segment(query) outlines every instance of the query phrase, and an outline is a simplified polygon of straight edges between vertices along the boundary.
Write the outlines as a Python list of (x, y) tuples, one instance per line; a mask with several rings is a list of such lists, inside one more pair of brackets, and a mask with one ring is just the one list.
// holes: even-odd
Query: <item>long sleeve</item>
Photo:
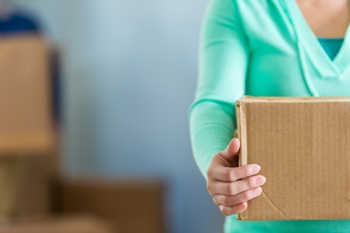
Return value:
[(220, 151), (226, 148), (233, 136), (233, 132), (235, 128), (235, 101), (243, 96), (245, 92), (245, 86), (249, 55), (248, 47), (241, 21), (235, 6), (233, 0), (212, 0), (208, 7), (203, 21), (200, 46), (199, 76), (195, 99), (189, 110), (190, 128), (192, 148), (195, 160), (205, 178), (206, 176), (206, 171), (213, 156)]

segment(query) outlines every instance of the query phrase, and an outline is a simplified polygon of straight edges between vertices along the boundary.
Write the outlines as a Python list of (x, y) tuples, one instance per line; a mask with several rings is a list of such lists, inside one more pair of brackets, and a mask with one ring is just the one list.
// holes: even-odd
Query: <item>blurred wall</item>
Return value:
[(64, 93), (64, 156), (63, 171), (68, 176), (89, 176), (93, 175), (123, 178), (160, 178), (168, 182), (167, 201), (169, 232), (176, 233), (192, 232), (205, 233), (222, 232), (223, 219), (206, 190), (205, 182), (195, 164), (191, 153), (187, 115), (188, 108), (194, 96), (197, 76), (197, 59), (200, 24), (207, 0), (179, 0), (175, 1), (163, 0), (144, 1), (140, 0), (14, 0), (19, 6), (37, 14), (50, 38), (60, 46), (63, 55)]

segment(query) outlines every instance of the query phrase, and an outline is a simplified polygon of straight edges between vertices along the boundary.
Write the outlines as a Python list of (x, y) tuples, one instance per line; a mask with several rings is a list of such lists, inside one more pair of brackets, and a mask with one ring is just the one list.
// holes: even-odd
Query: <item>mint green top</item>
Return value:
[[(245, 95), (258, 96), (345, 96), (350, 95), (350, 29), (348, 29), (343, 44), (333, 61), (327, 54), (305, 20), (295, 0), (211, 0), (206, 12), (203, 24), (200, 49), (200, 66), (198, 84), (195, 99), (189, 111), (191, 138), (192, 146), (195, 159), (204, 177), (212, 157), (218, 152), (226, 148), (236, 127), (235, 116), (235, 101)], [(328, 221), (236, 221), (236, 215), (227, 217), (224, 228), (226, 233), (255, 232), (284, 233), (331, 233), (350, 232), (350, 221), (346, 220)]]
[(334, 59), (338, 53), (343, 43), (344, 39), (342, 38), (318, 38), (318, 40), (321, 45), (331, 60), (335, 60)]

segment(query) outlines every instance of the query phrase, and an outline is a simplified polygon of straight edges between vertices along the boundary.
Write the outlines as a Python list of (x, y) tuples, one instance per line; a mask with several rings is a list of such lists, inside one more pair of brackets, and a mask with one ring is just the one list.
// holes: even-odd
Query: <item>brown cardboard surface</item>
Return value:
[(51, 184), (53, 179), (56, 178), (58, 169), (58, 157), (51, 155), (50, 156), (26, 157), (28, 156), (18, 157), (0, 157), (0, 220), (17, 218), (30, 217), (47, 216), (52, 208), (52, 201)]
[(48, 47), (44, 39), (33, 35), (16, 36), (6, 37), (0, 39), (0, 131), (0, 154), (18, 153), (23, 154), (28, 152), (45, 153), (53, 148), (54, 144), (53, 133), (53, 126), (51, 112), (51, 101), (49, 75), (49, 58)]
[(81, 216), (77, 217), (50, 217), (38, 219), (31, 219), (1, 222), (0, 223), (0, 232), (5, 233), (69, 233), (117, 233), (116, 229), (112, 228), (109, 223), (100, 219), (94, 217), (88, 216)]
[(23, 175), (19, 189), (19, 193), (15, 204), (15, 208), (14, 217), (31, 217), (46, 216), (52, 211), (53, 197), (53, 186), (53, 181), (57, 179), (59, 171), (59, 160), (58, 155), (48, 155), (45, 157), (22, 157), (23, 169)]
[(262, 188), (263, 192), (260, 196), (248, 202), (248, 208), (238, 216), (240, 220), (289, 220), (344, 219), (350, 219), (350, 97), (294, 98), (260, 98), (248, 97), (237, 101), (238, 136), (241, 142), (240, 157), (240, 166), (252, 163), (261, 165), (261, 173), (268, 179)]
[(120, 233), (161, 233), (165, 230), (163, 224), (164, 219), (163, 212), (163, 184), (158, 181), (137, 181), (127, 180), (123, 181), (93, 180), (68, 180), (62, 181), (56, 192), (57, 196), (57, 208), (60, 214), (92, 214), (116, 224)]

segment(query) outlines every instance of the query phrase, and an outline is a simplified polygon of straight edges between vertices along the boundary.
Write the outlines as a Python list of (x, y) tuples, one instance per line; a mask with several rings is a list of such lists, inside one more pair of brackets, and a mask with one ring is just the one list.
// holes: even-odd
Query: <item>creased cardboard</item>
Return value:
[(240, 157), (240, 166), (248, 164), (258, 164), (262, 167), (260, 173), (268, 179), (262, 188), (263, 192), (260, 196), (248, 202), (248, 208), (239, 215), (239, 220), (305, 220), (350, 219), (350, 97), (292, 98), (261, 98), (247, 97), (237, 101), (236, 106), (237, 110), (238, 136), (241, 142)]

